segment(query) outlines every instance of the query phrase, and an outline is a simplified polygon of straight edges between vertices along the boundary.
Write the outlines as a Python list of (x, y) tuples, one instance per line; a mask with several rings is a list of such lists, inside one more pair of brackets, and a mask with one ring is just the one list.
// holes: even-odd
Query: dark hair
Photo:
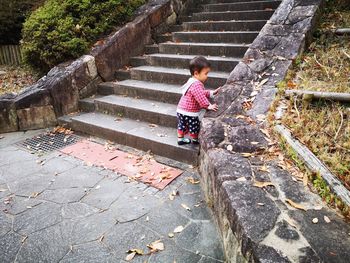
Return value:
[(205, 57), (201, 56), (198, 56), (194, 58), (190, 61), (189, 68), (192, 76), (193, 76), (196, 70), (199, 74), (200, 73), (202, 69), (211, 67), (210, 63)]

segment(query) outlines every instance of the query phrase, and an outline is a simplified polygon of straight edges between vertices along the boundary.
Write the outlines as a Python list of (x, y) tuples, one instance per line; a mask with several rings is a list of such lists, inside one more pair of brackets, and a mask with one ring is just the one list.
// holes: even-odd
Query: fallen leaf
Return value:
[(24, 243), (28, 237), (29, 236), (24, 236), (21, 241), (21, 243)]
[(312, 221), (315, 225), (316, 224), (318, 223), (318, 218), (313, 218)]
[(328, 218), (330, 217), (324, 216), (324, 220), (326, 223), (330, 223), (332, 221)]
[(266, 115), (262, 114), (260, 114), (256, 116), (258, 121), (262, 122), (266, 119)]
[(104, 238), (104, 235), (103, 235), (99, 238), (99, 242), (102, 242)]
[(276, 186), (271, 182), (266, 182), (254, 181), (253, 187), (254, 186), (259, 188), (263, 188), (269, 186)]
[(149, 247), (151, 250), (151, 252), (163, 251), (164, 249), (164, 244), (160, 241), (162, 240), (159, 240), (155, 241), (148, 245), (146, 246)]
[(144, 253), (144, 251), (140, 249), (129, 249), (131, 250), (127, 251), (127, 253), (136, 253), (138, 255), (143, 255)]
[(320, 205), (316, 206), (315, 205), (314, 210), (322, 210), (323, 207)]
[(169, 233), (168, 236), (169, 238), (173, 238), (175, 236), (174, 233)]
[(241, 182), (247, 181), (248, 180), (244, 177), (239, 177), (241, 178), (236, 179), (236, 181)]
[(259, 171), (268, 172), (269, 172), (269, 170), (267, 166), (265, 165), (261, 166), (259, 169)]
[(307, 173), (304, 173), (303, 178), (303, 185), (306, 186), (308, 185), (308, 177)]
[(179, 226), (175, 228), (173, 232), (175, 233), (179, 233), (183, 231), (184, 229), (184, 227), (183, 226)]
[(307, 211), (307, 209), (303, 206), (297, 203), (296, 203), (290, 199), (285, 199), (286, 202), (293, 207), (304, 211)]
[(247, 158), (253, 156), (253, 154), (251, 153), (241, 153), (242, 156)]
[(256, 203), (260, 206), (264, 206), (266, 204), (262, 203)]
[(187, 176), (186, 181), (192, 184), (198, 184), (201, 182), (198, 180), (196, 180), (192, 177), (188, 177)]
[(185, 209), (189, 211), (192, 210), (185, 204), (181, 204), (181, 206)]
[(225, 148), (229, 151), (233, 151), (233, 146), (231, 145), (229, 145)]
[(1, 187), (0, 192), (4, 192), (8, 190), (3, 188), (2, 188)]
[(135, 257), (136, 253), (137, 252), (133, 252), (129, 254), (128, 254), (125, 259), (126, 261), (130, 261)]

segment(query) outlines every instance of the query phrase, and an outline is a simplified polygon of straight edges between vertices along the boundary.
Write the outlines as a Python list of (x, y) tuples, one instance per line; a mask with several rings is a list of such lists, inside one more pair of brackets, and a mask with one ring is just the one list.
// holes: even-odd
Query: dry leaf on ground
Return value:
[(324, 220), (326, 223), (330, 223), (332, 221), (328, 218), (330, 217), (324, 216)]
[(186, 180), (188, 183), (195, 184), (199, 184), (200, 182), (200, 181), (193, 178), (193, 177), (190, 177), (186, 178)]
[(163, 251), (164, 249), (164, 244), (160, 241), (162, 240), (158, 240), (153, 242), (150, 244), (146, 246), (151, 249), (151, 253), (159, 251)]
[(257, 187), (262, 188), (269, 186), (275, 186), (274, 183), (270, 182), (266, 182), (254, 181), (254, 182), (253, 186)]
[(175, 233), (179, 233), (183, 231), (184, 229), (184, 227), (183, 226), (179, 226), (175, 228), (173, 232)]
[(307, 209), (303, 206), (295, 202), (290, 199), (285, 199), (286, 202), (293, 207), (304, 211), (307, 211)]
[(185, 204), (181, 204), (181, 206), (185, 209), (189, 211), (192, 210)]
[(136, 253), (137, 252), (133, 252), (129, 254), (128, 254), (125, 259), (126, 261), (130, 261), (135, 257)]

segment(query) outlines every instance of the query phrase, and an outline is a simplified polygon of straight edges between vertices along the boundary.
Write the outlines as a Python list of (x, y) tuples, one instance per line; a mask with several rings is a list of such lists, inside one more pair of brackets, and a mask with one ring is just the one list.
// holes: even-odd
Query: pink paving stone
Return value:
[(61, 152), (75, 157), (82, 160), (89, 165), (100, 166), (114, 171), (120, 174), (127, 176), (131, 179), (143, 182), (156, 188), (162, 190), (176, 178), (183, 173), (183, 171), (175, 168), (158, 163), (147, 155), (143, 156), (138, 156), (114, 149), (113, 150), (107, 149), (103, 145), (87, 140), (83, 140), (75, 144), (66, 147), (61, 150)]

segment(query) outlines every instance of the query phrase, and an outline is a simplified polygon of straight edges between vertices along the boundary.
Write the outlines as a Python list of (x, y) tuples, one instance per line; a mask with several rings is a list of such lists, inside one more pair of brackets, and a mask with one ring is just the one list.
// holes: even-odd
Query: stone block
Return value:
[[(228, 212), (227, 216), (231, 226), (231, 228), (242, 241), (242, 253), (245, 255), (251, 251), (253, 242), (258, 242), (268, 235), (275, 225), (280, 212), (274, 201), (269, 198), (264, 191), (265, 190), (252, 186), (251, 182), (247, 182), (225, 181), (221, 188), (221, 194), (223, 195), (223, 199), (228, 208)], [(257, 203), (263, 203), (263, 206)]]
[(114, 79), (115, 68), (116, 69), (128, 64), (130, 57), (142, 53), (144, 45), (151, 42), (151, 28), (150, 23), (146, 16), (141, 16), (129, 23), (106, 39), (103, 44), (94, 48), (91, 53), (95, 58), (97, 70), (102, 79), (106, 81)]
[(202, 120), (201, 127), (202, 131), (200, 135), (201, 145), (203, 149), (207, 150), (211, 148), (217, 147), (225, 138), (224, 132), (225, 132), (223, 124), (218, 120), (211, 118), (205, 118)]
[(246, 125), (244, 126), (234, 127), (227, 130), (228, 136), (227, 140), (228, 142), (224, 147), (230, 144), (233, 148), (233, 151), (246, 153), (249, 152), (254, 152), (260, 149), (267, 147), (267, 142), (264, 136), (257, 126), (255, 127), (251, 125)]
[(6, 95), (0, 96), (0, 133), (2, 133), (14, 131), (18, 130), (18, 124), (16, 112), (14, 103), (14, 99), (15, 95), (8, 94)]
[(45, 106), (41, 106), (22, 109), (20, 109), (16, 111), (18, 118), (19, 125), (19, 129), (22, 130), (36, 129), (45, 128), (53, 126), (57, 124), (57, 121), (53, 106), (49, 105)]

